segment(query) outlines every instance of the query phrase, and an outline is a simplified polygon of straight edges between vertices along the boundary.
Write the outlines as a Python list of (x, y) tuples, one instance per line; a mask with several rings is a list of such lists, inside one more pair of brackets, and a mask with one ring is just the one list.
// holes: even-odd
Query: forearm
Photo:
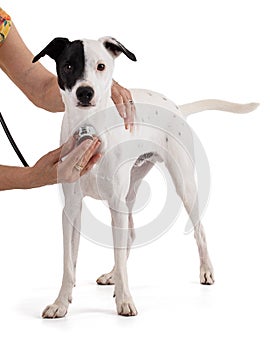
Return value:
[(57, 78), (43, 66), (40, 63), (32, 64), (33, 55), (27, 47), (18, 33), (14, 24), (13, 25), (5, 42), (0, 47), (0, 67), (18, 87), (30, 100), (33, 103), (37, 106), (52, 112), (64, 111), (64, 107), (57, 83)]
[(0, 190), (21, 189), (27, 189), (35, 187), (39, 187), (38, 186), (37, 182), (36, 184), (32, 175), (32, 168), (27, 168), (10, 166), (6, 166), (0, 165)]
[(64, 106), (61, 95), (59, 89), (57, 78), (52, 74), (51, 78), (47, 79), (47, 80), (44, 84), (43, 92), (40, 97), (39, 102), (39, 104), (35, 104), (39, 107), (50, 112), (64, 112)]

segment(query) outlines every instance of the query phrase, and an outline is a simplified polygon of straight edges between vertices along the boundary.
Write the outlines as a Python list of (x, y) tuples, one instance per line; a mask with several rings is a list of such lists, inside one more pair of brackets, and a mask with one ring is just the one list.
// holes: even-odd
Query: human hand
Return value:
[(132, 96), (129, 90), (123, 87), (115, 81), (113, 79), (113, 83), (111, 89), (111, 97), (116, 106), (117, 109), (121, 117), (124, 119), (125, 127), (127, 129), (133, 130), (134, 121), (135, 117), (135, 107), (132, 98)]
[(100, 159), (101, 155), (96, 153), (99, 146), (100, 146), (100, 142), (96, 137), (92, 140), (87, 140), (83, 142), (75, 148), (75, 140), (73, 136), (67, 142), (57, 149), (48, 153), (37, 162), (32, 169), (33, 183), (33, 187), (37, 187), (57, 183), (71, 183), (77, 180), (93, 167), (94, 164)]

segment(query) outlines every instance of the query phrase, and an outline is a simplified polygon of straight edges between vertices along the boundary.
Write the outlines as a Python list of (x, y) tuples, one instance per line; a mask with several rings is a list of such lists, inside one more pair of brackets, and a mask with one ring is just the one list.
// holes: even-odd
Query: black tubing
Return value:
[(26, 161), (21, 153), (14, 140), (10, 133), (8, 128), (1, 113), (0, 114), (0, 121), (5, 132), (13, 148), (24, 166), (25, 167), (29, 167), (28, 163)]

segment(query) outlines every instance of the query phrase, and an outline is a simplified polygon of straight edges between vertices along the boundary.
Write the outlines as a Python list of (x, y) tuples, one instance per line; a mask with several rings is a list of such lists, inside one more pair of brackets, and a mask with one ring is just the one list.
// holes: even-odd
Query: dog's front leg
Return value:
[(111, 209), (112, 221), (112, 226), (114, 245), (115, 266), (114, 268), (115, 290), (115, 298), (117, 307), (117, 311), (119, 315), (128, 316), (133, 316), (137, 315), (137, 311), (132, 298), (131, 294), (129, 290), (128, 282), (127, 269), (127, 252), (129, 235), (128, 222), (128, 212), (122, 209), (117, 210), (114, 206), (114, 209)]
[(76, 206), (72, 201), (68, 201), (63, 211), (63, 232), (64, 254), (64, 270), (63, 274), (62, 285), (57, 298), (54, 303), (46, 307), (42, 315), (43, 318), (60, 318), (65, 316), (67, 312), (69, 304), (72, 302), (72, 290), (75, 284), (75, 274), (77, 257), (78, 253), (80, 233), (80, 226), (81, 204), (81, 200), (76, 203)]

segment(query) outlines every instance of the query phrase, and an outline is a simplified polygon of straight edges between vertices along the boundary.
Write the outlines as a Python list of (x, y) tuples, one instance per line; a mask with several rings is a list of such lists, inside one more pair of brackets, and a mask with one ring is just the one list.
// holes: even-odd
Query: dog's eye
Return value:
[(105, 64), (101, 63), (97, 65), (97, 70), (100, 71), (104, 71), (105, 69)]
[(66, 64), (63, 68), (65, 73), (70, 73), (73, 69), (73, 68), (71, 64)]

